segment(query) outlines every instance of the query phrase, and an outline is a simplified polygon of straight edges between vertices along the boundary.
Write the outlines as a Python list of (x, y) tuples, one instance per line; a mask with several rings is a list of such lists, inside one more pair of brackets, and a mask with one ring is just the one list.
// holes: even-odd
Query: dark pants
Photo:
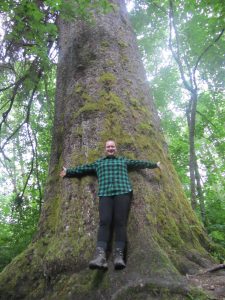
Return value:
[(127, 230), (126, 230), (129, 211), (132, 197), (132, 192), (126, 194), (111, 196), (103, 196), (99, 198), (99, 217), (100, 221), (99, 223), (98, 238), (97, 247), (103, 247), (106, 251), (111, 235), (112, 224), (115, 235), (115, 248), (119, 248), (124, 250), (126, 244), (127, 238)]

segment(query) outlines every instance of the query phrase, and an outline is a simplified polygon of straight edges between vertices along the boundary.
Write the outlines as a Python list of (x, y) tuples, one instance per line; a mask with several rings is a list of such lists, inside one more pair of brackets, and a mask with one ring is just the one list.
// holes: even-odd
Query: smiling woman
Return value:
[(75, 168), (68, 169), (64, 167), (60, 174), (62, 178), (90, 174), (94, 172), (97, 175), (99, 184), (99, 220), (100, 218), (95, 258), (89, 263), (89, 269), (108, 269), (108, 265), (106, 259), (106, 252), (109, 247), (110, 237), (110, 230), (113, 224), (115, 235), (115, 256), (114, 263), (115, 269), (123, 269), (126, 265), (124, 259), (124, 252), (127, 240), (126, 228), (132, 195), (132, 187), (128, 177), (128, 170), (130, 169), (159, 168), (161, 163), (153, 163), (149, 161), (137, 160), (130, 160), (126, 158), (116, 156), (117, 149), (115, 141), (110, 139), (105, 142), (105, 149), (106, 157), (98, 160), (91, 164), (79, 166)]
[(108, 140), (106, 143), (105, 147), (105, 151), (108, 156), (112, 156), (115, 155), (117, 150), (115, 141), (111, 140)]

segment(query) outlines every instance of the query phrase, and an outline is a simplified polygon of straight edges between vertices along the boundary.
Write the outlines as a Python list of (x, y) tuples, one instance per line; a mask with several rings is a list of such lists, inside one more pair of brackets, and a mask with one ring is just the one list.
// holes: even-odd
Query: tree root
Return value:
[(203, 275), (209, 273), (215, 272), (220, 270), (225, 269), (225, 264), (220, 264), (218, 265), (217, 265), (211, 268), (209, 268), (205, 270), (195, 274), (191, 275), (188, 274), (187, 277), (191, 277), (199, 275)]
[(190, 287), (188, 287), (186, 282), (181, 282), (171, 281), (167, 279), (158, 279), (146, 278), (144, 279), (132, 282), (126, 285), (118, 290), (113, 294), (111, 299), (114, 300), (119, 299), (123, 296), (125, 297), (127, 293), (135, 295), (136, 293), (140, 293), (145, 292), (148, 294), (151, 292), (157, 294), (161, 289), (161, 293), (164, 290), (168, 292), (168, 291), (172, 294), (178, 294), (186, 296), (191, 292)]

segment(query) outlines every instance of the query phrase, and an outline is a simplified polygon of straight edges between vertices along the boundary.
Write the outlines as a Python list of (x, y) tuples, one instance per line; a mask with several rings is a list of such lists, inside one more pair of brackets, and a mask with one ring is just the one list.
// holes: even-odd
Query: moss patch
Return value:
[(46, 220), (45, 225), (48, 229), (49, 232), (54, 233), (57, 227), (59, 221), (60, 203), (60, 199), (59, 197), (55, 197), (55, 198), (49, 200), (46, 204), (45, 209), (48, 215), (48, 217)]
[(148, 136), (151, 134), (155, 134), (155, 132), (152, 127), (152, 124), (146, 122), (143, 122), (139, 123), (137, 128), (140, 133), (145, 134)]
[(108, 41), (106, 40), (102, 40), (100, 45), (102, 46), (100, 47), (107, 48), (110, 46), (110, 45)]
[(103, 72), (99, 78), (99, 82), (100, 82), (105, 85), (111, 86), (114, 85), (117, 81), (117, 79), (114, 74), (109, 72), (105, 72), (104, 74)]
[[(125, 111), (125, 105), (122, 99), (115, 93), (109, 90), (105, 89), (100, 90), (99, 93), (99, 97), (97, 101), (93, 99), (92, 98), (92, 97), (79, 86), (78, 89), (81, 97), (84, 101), (84, 105), (76, 112), (74, 114), (74, 119), (81, 115), (79, 114), (85, 113), (89, 114), (96, 111), (108, 113), (115, 113), (115, 112), (121, 115), (123, 115)], [(109, 80), (110, 76), (109, 77), (105, 77), (106, 82), (115, 82)]]
[(121, 114), (125, 111), (125, 107), (124, 103), (121, 98), (114, 93), (112, 92), (108, 92), (104, 90), (103, 89), (100, 93), (100, 101), (103, 105), (104, 112), (105, 111), (106, 111), (110, 113), (117, 112)]
[(128, 46), (128, 44), (122, 40), (120, 40), (119, 39), (118, 44), (121, 48), (127, 48)]

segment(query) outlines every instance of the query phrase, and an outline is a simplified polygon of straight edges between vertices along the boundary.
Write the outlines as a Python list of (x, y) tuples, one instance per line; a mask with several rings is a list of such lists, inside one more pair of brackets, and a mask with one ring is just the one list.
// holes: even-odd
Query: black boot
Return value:
[(124, 259), (123, 250), (119, 248), (116, 248), (115, 251), (114, 266), (116, 270), (120, 270), (126, 267), (126, 265)]
[(104, 249), (100, 247), (97, 247), (96, 250), (95, 258), (94, 259), (90, 261), (89, 266), (90, 269), (99, 269), (106, 270), (108, 269), (108, 265), (106, 259), (106, 254)]

